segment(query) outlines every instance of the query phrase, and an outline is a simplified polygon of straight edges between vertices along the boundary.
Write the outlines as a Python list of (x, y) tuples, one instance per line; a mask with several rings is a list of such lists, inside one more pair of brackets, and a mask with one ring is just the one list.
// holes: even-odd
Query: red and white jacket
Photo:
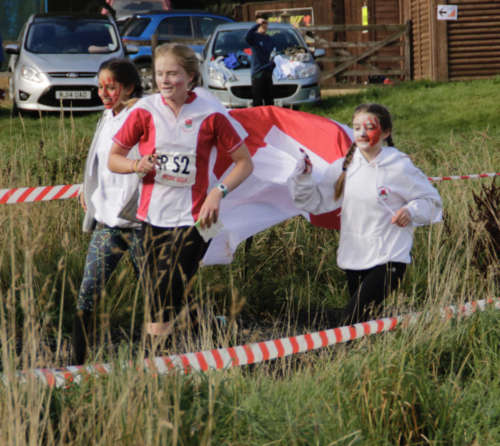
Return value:
[(158, 168), (144, 177), (140, 189), (140, 197), (137, 218), (157, 227), (172, 227), (192, 225), (196, 222), (202, 205), (206, 197), (209, 183), (210, 154), (214, 148), (224, 156), (228, 156), (240, 147), (246, 134), (242, 134), (239, 125), (233, 125), (233, 120), (222, 105), (217, 101), (198, 96), (192, 91), (177, 117), (159, 93), (144, 98), (137, 102), (124, 124), (112, 140), (125, 149), (130, 149), (138, 142), (141, 156), (153, 154), (157, 155)]

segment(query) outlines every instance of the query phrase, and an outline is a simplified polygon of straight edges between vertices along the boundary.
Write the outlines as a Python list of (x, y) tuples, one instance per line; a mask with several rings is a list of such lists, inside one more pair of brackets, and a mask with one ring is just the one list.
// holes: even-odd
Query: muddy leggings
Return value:
[(102, 224), (98, 224), (92, 234), (85, 264), (83, 279), (80, 288), (77, 304), (77, 310), (92, 311), (95, 303), (100, 297), (106, 284), (125, 252), (129, 252), (137, 276), (139, 276), (141, 257), (142, 257), (143, 229), (123, 228), (114, 228), (106, 226)]
[(84, 362), (87, 350), (88, 334), (93, 308), (100, 297), (108, 280), (125, 252), (129, 251), (137, 276), (139, 276), (143, 254), (143, 229), (113, 228), (98, 223), (92, 234), (88, 249), (83, 278), (78, 296), (77, 309), (73, 322), (72, 338), (73, 352), (73, 363), (78, 365)]

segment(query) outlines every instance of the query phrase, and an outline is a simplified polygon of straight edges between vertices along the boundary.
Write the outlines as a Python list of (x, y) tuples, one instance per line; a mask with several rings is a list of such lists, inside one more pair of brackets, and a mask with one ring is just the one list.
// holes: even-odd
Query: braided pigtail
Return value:
[(354, 142), (349, 149), (345, 157), (342, 167), (342, 172), (335, 184), (334, 191), (334, 199), (337, 200), (342, 196), (344, 190), (346, 173), (347, 168), (350, 164), (353, 158), (356, 146)]

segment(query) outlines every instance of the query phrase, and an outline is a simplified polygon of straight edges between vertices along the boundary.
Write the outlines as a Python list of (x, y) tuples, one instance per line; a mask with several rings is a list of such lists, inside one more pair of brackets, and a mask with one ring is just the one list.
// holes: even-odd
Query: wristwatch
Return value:
[(225, 198), (229, 191), (227, 187), (224, 183), (219, 183), (216, 188), (222, 192), (222, 198)]

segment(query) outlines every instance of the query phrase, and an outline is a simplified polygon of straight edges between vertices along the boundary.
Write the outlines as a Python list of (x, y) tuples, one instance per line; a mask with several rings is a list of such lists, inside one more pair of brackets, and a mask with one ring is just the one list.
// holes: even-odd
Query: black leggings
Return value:
[(270, 105), (274, 105), (273, 90), (273, 86), (272, 71), (263, 70), (252, 76), (252, 84), (253, 106)]
[(351, 298), (347, 305), (344, 308), (344, 322), (349, 323), (355, 323), (368, 320), (370, 314), (370, 309), (375, 310), (383, 301), (388, 295), (398, 287), (406, 269), (406, 263), (390, 262), (385, 264), (379, 265), (366, 270), (345, 270), (347, 276), (348, 286)]
[(208, 248), (209, 243), (205, 242), (194, 227), (190, 226), (171, 228), (160, 228), (145, 224), (145, 251), (146, 257), (145, 286), (149, 299), (152, 321), (157, 322), (167, 321), (178, 314), (187, 298), (185, 294), (187, 286), (197, 271), (200, 262)]

